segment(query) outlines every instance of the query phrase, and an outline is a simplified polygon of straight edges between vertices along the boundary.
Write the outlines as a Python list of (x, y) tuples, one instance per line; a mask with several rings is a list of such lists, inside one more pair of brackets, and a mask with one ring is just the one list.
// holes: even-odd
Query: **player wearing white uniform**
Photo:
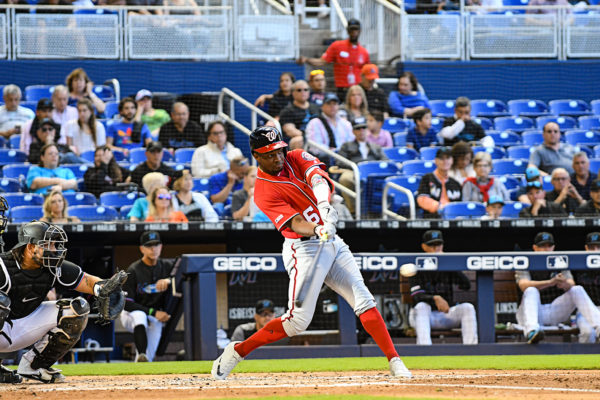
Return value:
[[(573, 311), (577, 309), (589, 323), (597, 333), (600, 333), (600, 312), (593, 303), (584, 288), (576, 284), (569, 269), (560, 272), (550, 271), (515, 271), (516, 284), (522, 293), (522, 298), (516, 315), (518, 323), (524, 327), (527, 343), (531, 344), (536, 343), (543, 339), (544, 335), (541, 325), (554, 325), (567, 321)], [(554, 251), (555, 244), (553, 234), (546, 232), (539, 232), (534, 239), (533, 250), (537, 252), (549, 252)]]
[[(574, 272), (574, 277), (577, 283), (585, 289), (593, 303), (594, 303), (600, 311), (600, 271), (596, 270), (579, 270)], [(585, 319), (579, 310), (576, 316), (576, 323), (580, 331), (579, 338), (579, 343), (600, 343), (600, 332), (596, 329)], [(591, 232), (586, 236), (585, 245), (585, 251), (599, 253), (600, 251), (600, 232)]]
[[(255, 191), (255, 203), (269, 218), (285, 238), (282, 255), (286, 269), (290, 278), (288, 311), (280, 317), (272, 320), (244, 342), (233, 342), (228, 345), (221, 356), (213, 363), (212, 374), (215, 379), (225, 379), (236, 365), (249, 353), (260, 346), (302, 333), (311, 322), (319, 293), (323, 283), (341, 295), (353, 308), (366, 330), (373, 338), (388, 359), (392, 375), (409, 378), (411, 374), (399, 358), (373, 297), (365, 285), (359, 269), (349, 248), (336, 233), (337, 214), (329, 202), (333, 185), (325, 170), (325, 165), (313, 156), (299, 149), (287, 152), (286, 145), (277, 129), (269, 127), (259, 127), (250, 134), (250, 147), (259, 167)], [(304, 281), (313, 282), (301, 305), (297, 303)], [(321, 243), (323, 242), (316, 264), (311, 268)]]
[[(431, 345), (431, 329), (451, 329), (460, 327), (462, 332), (462, 339), (464, 344), (478, 344), (476, 311), (471, 303), (463, 303), (450, 306), (449, 302), (453, 302), (453, 285), (458, 285), (458, 288), (465, 291), (471, 288), (470, 282), (463, 272), (459, 271), (447, 272), (428, 272), (422, 271), (409, 279), (412, 300), (414, 305), (409, 314), (409, 324), (416, 329), (417, 345)], [(444, 244), (442, 233), (437, 230), (429, 230), (424, 233), (422, 240), (422, 249), (428, 254), (442, 253)]]

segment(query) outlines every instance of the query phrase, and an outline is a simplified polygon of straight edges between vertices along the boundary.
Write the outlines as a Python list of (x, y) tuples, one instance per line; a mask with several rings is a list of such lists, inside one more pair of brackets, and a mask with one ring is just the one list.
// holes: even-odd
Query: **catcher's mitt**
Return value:
[(124, 271), (119, 271), (109, 279), (97, 282), (94, 289), (94, 292), (96, 296), (96, 306), (98, 310), (99, 317), (97, 323), (102, 324), (106, 324), (118, 317), (124, 308), (125, 302), (125, 297), (126, 293), (122, 291), (122, 286), (127, 279), (127, 273)]

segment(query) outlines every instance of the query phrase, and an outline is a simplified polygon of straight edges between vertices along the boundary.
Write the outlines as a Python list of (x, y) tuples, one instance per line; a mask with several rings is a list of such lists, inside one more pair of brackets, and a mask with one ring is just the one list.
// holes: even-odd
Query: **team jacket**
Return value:
[(411, 298), (414, 306), (420, 302), (425, 302), (431, 305), (433, 310), (437, 310), (433, 297), (436, 295), (443, 297), (450, 305), (453, 305), (453, 285), (458, 285), (458, 288), (465, 291), (469, 290), (471, 286), (469, 280), (463, 272), (457, 271), (452, 272), (420, 272), (409, 279)]
[(160, 292), (156, 291), (154, 285), (159, 279), (168, 278), (174, 266), (174, 261), (160, 258), (155, 266), (150, 266), (144, 263), (141, 259), (136, 261), (129, 266), (127, 270), (128, 278), (124, 285), (124, 289), (127, 293), (127, 297), (125, 305), (125, 310), (131, 312), (139, 309), (149, 315), (150, 307), (151, 309), (164, 311), (168, 291)]
[(276, 176), (269, 175), (259, 168), (255, 187), (254, 198), (256, 204), (274, 224), (285, 238), (298, 238), (302, 237), (284, 225), (299, 213), (305, 220), (319, 224), (323, 224), (317, 206), (317, 201), (309, 184), (314, 174), (318, 174), (326, 178), (330, 185), (333, 193), (333, 184), (325, 170), (326, 166), (314, 156), (300, 149), (288, 151), (284, 164), (283, 170)]

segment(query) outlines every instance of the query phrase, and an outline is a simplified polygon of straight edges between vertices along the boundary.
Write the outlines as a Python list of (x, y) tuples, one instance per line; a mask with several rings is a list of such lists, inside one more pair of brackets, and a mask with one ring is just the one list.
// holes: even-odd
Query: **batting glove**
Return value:
[(337, 224), (338, 220), (338, 214), (334, 207), (330, 204), (328, 202), (322, 201), (317, 206), (321, 217), (324, 223), (328, 223), (333, 225)]
[(335, 235), (336, 233), (336, 229), (334, 225), (329, 223), (325, 223), (324, 225), (319, 225), (315, 228), (314, 233), (318, 236), (320, 240), (325, 241), (332, 239)]

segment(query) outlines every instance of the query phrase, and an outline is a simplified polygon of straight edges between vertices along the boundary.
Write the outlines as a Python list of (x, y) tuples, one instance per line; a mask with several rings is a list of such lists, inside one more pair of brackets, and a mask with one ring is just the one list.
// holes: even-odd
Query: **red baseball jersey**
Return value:
[(349, 87), (358, 84), (361, 80), (361, 70), (362, 66), (369, 63), (370, 59), (368, 51), (359, 44), (353, 44), (347, 39), (345, 40), (339, 40), (332, 43), (322, 56), (324, 60), (330, 63), (334, 63), (334, 79), (336, 87)]
[(323, 224), (317, 206), (317, 201), (309, 184), (314, 174), (319, 174), (326, 178), (330, 185), (332, 193), (334, 187), (333, 183), (325, 170), (326, 166), (314, 156), (300, 149), (296, 149), (287, 153), (283, 169), (276, 177), (263, 172), (259, 167), (254, 192), (254, 200), (256, 204), (274, 224), (285, 238), (298, 238), (302, 237), (284, 225), (299, 213), (305, 220), (319, 224)]

